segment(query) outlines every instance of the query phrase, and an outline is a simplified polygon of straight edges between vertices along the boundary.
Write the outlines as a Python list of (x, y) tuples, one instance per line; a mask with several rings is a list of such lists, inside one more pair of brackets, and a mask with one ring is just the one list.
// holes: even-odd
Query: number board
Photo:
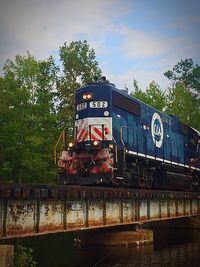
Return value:
[(107, 108), (108, 106), (108, 102), (106, 101), (93, 101), (89, 103), (90, 108)]
[(78, 104), (76, 108), (78, 110), (76, 111), (80, 111), (83, 110), (87, 108), (87, 103), (85, 102)]

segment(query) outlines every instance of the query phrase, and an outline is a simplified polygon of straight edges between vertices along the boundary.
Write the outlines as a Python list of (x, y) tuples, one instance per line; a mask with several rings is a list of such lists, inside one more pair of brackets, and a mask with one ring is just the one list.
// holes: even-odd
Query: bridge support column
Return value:
[(136, 231), (118, 230), (109, 231), (101, 230), (95, 230), (97, 231), (93, 231), (92, 235), (88, 232), (81, 232), (78, 237), (81, 242), (82, 245), (91, 246), (99, 245), (106, 246), (134, 246), (132, 245), (139, 246), (153, 243), (153, 231), (151, 230), (140, 230)]
[(14, 250), (14, 246), (12, 245), (0, 245), (0, 267), (11, 267), (13, 266)]

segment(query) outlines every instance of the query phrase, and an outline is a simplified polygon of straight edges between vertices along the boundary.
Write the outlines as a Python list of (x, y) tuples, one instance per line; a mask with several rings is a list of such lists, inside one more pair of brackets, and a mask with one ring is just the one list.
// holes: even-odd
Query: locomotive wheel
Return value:
[(151, 189), (153, 185), (153, 177), (152, 173), (149, 173), (147, 177), (146, 186), (148, 189)]
[(142, 167), (138, 167), (138, 185), (140, 188), (144, 188), (151, 189), (153, 185), (153, 177), (152, 173), (148, 170)]
[(140, 188), (144, 188), (146, 184), (146, 178), (144, 170), (144, 168), (140, 167), (138, 167), (138, 185)]

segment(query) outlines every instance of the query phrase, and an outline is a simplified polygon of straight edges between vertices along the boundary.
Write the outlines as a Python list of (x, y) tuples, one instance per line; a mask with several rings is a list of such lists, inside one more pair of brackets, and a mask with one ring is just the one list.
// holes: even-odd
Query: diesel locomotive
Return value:
[[(200, 133), (191, 127), (183, 123), (173, 115), (167, 115), (131, 96), (123, 90), (117, 89), (114, 84), (109, 83), (105, 78), (99, 82), (95, 82), (82, 87), (76, 90), (75, 95), (75, 119), (73, 140), (67, 143), (66, 130), (63, 131), (56, 146), (55, 154), (55, 158), (58, 168), (58, 175), (60, 183), (64, 184), (87, 185), (94, 185), (125, 186), (134, 188), (184, 190), (196, 191), (200, 189)], [(60, 140), (62, 144), (58, 150)]]

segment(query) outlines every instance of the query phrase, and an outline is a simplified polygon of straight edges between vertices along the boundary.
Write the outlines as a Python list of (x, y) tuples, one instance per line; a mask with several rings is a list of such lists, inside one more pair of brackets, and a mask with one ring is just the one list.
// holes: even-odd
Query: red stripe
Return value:
[(77, 131), (77, 138), (79, 138), (81, 136), (79, 134), (79, 137), (78, 136), (79, 133), (83, 130), (85, 129), (82, 129), (82, 128), (84, 121), (82, 120), (80, 124), (79, 126), (78, 124)]
[(82, 129), (78, 139), (77, 138), (77, 142), (79, 142), (81, 138), (85, 131), (85, 129)]
[(94, 136), (91, 132), (91, 139), (92, 141), (99, 140), (95, 137), (97, 136)]
[(94, 127), (95, 128), (92, 128), (99, 136), (100, 137), (102, 138), (102, 133), (98, 128)]
[(86, 132), (82, 139), (82, 141), (86, 141), (84, 140), (86, 139), (88, 135), (88, 131), (86, 129)]
[(106, 131), (109, 135), (110, 133), (110, 132), (108, 128), (106, 127), (105, 126), (104, 131)]
[[(98, 136), (99, 134), (99, 136), (102, 140), (102, 136), (103, 136), (101, 131), (97, 128), (95, 127), (96, 128), (92, 128), (95, 132)], [(104, 140), (107, 140), (106, 136), (104, 136)]]

